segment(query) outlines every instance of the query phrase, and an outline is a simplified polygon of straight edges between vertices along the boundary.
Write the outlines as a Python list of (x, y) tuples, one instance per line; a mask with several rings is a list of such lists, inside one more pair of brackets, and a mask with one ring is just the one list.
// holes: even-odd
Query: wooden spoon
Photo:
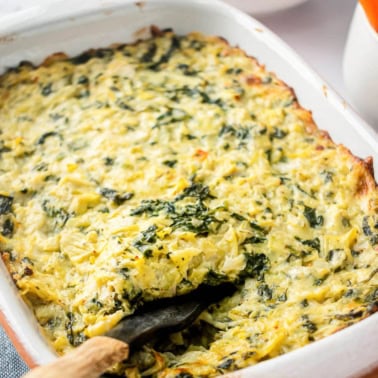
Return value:
[(234, 293), (236, 289), (234, 285), (229, 283), (224, 283), (218, 286), (203, 286), (189, 294), (169, 299), (162, 299), (148, 303), (139, 309), (134, 315), (127, 317), (105, 335), (92, 338), (86, 341), (80, 346), (66, 355), (47, 365), (37, 368), (26, 374), (23, 378), (97, 378), (111, 366), (128, 358), (130, 346), (137, 347), (152, 339), (171, 332), (176, 332), (185, 328), (193, 322), (206, 307)]

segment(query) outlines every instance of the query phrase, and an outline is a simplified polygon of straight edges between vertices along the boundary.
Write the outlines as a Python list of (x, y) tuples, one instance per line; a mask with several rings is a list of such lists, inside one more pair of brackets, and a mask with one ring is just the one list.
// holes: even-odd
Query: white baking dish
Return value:
[(296, 6), (303, 3), (308, 0), (226, 0), (227, 3), (236, 7), (246, 12), (250, 13), (254, 15), (259, 14), (264, 14), (278, 11)]
[[(153, 0), (136, 3), (130, 0), (108, 1), (95, 0), (87, 1), (65, 0), (48, 8), (35, 7), (2, 20), (0, 27), (0, 72), (22, 60), (30, 60), (38, 65), (45, 56), (61, 50), (72, 55), (92, 47), (103, 47), (115, 42), (130, 42), (143, 36), (143, 29), (153, 24), (162, 28), (171, 27), (178, 33), (185, 33), (196, 30), (225, 37), (231, 44), (238, 45), (249, 54), (255, 56), (271, 70), (295, 89), (300, 102), (305, 107), (312, 110), (314, 118), (319, 127), (328, 131), (336, 142), (345, 144), (359, 157), (373, 156), (378, 169), (378, 143), (376, 133), (338, 96), (288, 47), (276, 36), (257, 21), (229, 6), (217, 1), (193, 0)], [(378, 364), (378, 313), (336, 334), (295, 351), (232, 374), (238, 377), (317, 378), (321, 376), (336, 378), (358, 377)], [(43, 364), (54, 359), (55, 355), (39, 332), (36, 322), (30, 311), (19, 298), (16, 289), (4, 267), (0, 263), (0, 319), (23, 357), (29, 365)]]

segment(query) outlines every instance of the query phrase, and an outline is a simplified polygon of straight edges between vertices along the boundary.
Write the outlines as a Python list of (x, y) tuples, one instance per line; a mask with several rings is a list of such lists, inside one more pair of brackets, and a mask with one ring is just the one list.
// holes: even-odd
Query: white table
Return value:
[[(278, 35), (293, 48), (343, 97), (348, 101), (348, 97), (343, 83), (341, 66), (344, 46), (350, 21), (352, 17), (356, 0), (311, 0), (297, 7), (272, 14), (255, 16)], [(0, 22), (2, 16), (44, 2), (57, 0), (0, 0)], [(15, 377), (19, 376), (9, 364), (10, 361), (0, 361), (0, 377)], [(6, 345), (0, 345), (2, 349), (11, 347), (6, 340)], [(22, 364), (19, 371), (25, 369)], [(265, 1), (263, 0), (249, 0), (253, 1)]]
[(344, 47), (347, 36), (349, 26), (357, 0), (310, 0), (307, 2), (294, 8), (271, 14), (256, 17), (278, 35), (293, 48), (313, 68), (343, 97), (347, 99), (347, 96), (342, 77), (341, 67)]

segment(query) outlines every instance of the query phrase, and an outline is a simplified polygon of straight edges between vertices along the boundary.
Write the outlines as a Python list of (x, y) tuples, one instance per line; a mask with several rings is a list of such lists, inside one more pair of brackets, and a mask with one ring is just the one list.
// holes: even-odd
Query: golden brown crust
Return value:
[(41, 64), (41, 66), (47, 67), (51, 65), (56, 62), (68, 59), (69, 57), (68, 55), (62, 52), (58, 52), (48, 56)]

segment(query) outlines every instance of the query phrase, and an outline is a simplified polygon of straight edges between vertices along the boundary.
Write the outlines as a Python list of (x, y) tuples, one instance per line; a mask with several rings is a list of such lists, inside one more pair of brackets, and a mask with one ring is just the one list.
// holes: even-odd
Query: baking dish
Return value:
[(307, 0), (272, 0), (256, 1), (234, 0), (227, 0), (226, 2), (246, 12), (253, 14), (265, 14), (282, 10), (290, 8), (302, 4)]
[[(186, 33), (195, 29), (208, 34), (221, 35), (257, 58), (294, 88), (302, 105), (314, 111), (314, 117), (319, 127), (328, 130), (336, 142), (340, 142), (351, 148), (354, 154), (363, 157), (370, 155), (377, 159), (377, 141), (374, 132), (319, 78), (285, 45), (262, 25), (237, 10), (218, 2), (196, 1), (157, 1), (144, 2), (120, 1), (109, 3), (100, 2), (81, 2), (80, 8), (71, 0), (46, 9), (35, 8), (4, 20), (0, 28), (0, 71), (23, 60), (30, 60), (37, 64), (46, 56), (56, 51), (63, 51), (72, 55), (91, 47), (106, 46), (114, 42), (130, 42), (145, 35), (148, 25), (155, 24), (162, 28), (171, 27), (178, 33)], [(378, 316), (374, 315), (360, 323), (333, 336), (296, 351), (235, 373), (232, 375), (262, 377), (313, 377), (325, 374), (335, 377), (356, 376), (377, 363), (376, 352), (378, 344), (373, 335), (378, 329)], [(21, 353), (30, 365), (45, 363), (56, 357), (40, 334), (30, 312), (17, 296), (17, 292), (3, 266), (0, 278), (0, 308), (3, 314), (3, 322)]]

